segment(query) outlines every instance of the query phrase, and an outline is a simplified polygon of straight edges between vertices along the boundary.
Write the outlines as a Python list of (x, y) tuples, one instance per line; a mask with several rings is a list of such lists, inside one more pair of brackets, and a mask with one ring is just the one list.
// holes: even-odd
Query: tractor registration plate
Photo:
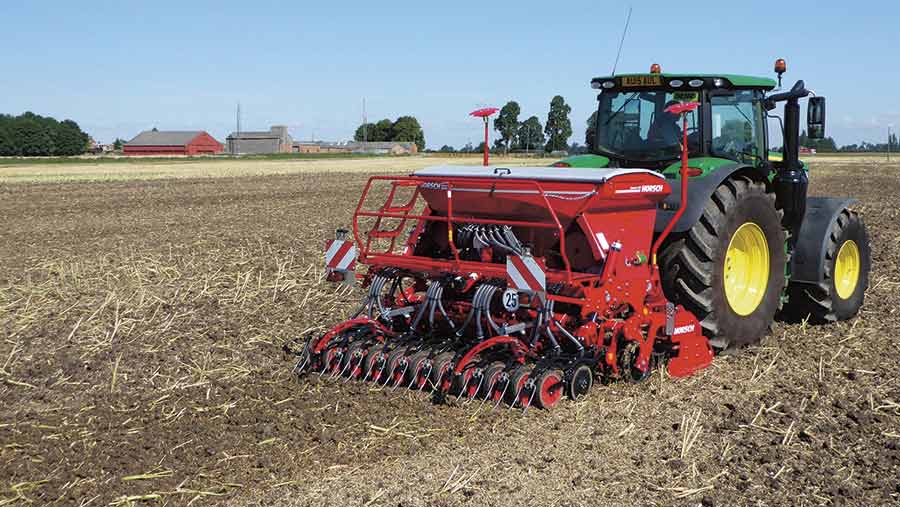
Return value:
[(621, 86), (626, 87), (644, 87), (661, 86), (661, 78), (657, 75), (630, 75), (630, 76), (621, 76)]

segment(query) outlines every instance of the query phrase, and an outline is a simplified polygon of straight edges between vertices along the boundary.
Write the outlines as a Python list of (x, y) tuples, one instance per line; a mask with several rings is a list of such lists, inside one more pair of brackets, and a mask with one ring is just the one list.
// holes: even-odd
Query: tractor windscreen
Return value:
[[(664, 111), (668, 106), (678, 102), (699, 101), (699, 92), (631, 91), (605, 92), (600, 95), (597, 122), (597, 147), (599, 151), (623, 159), (639, 161), (659, 161), (679, 158), (681, 153), (682, 123), (678, 116)], [(688, 144), (691, 151), (696, 150), (699, 145), (698, 111), (693, 111), (687, 114), (688, 126)]]

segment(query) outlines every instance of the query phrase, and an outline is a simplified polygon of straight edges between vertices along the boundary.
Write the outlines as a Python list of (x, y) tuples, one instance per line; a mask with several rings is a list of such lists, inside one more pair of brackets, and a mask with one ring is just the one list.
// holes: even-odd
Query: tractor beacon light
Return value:
[(653, 63), (650, 67), (650, 73), (656, 74), (660, 74), (661, 72), (661, 67), (658, 63)]
[(778, 87), (781, 88), (782, 76), (786, 71), (786, 63), (784, 59), (780, 58), (775, 61), (774, 70), (778, 77)]

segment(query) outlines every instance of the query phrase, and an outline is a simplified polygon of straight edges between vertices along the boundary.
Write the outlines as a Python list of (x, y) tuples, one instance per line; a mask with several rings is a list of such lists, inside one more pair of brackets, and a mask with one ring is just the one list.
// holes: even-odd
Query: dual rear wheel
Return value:
[[(787, 262), (786, 235), (781, 223), (782, 212), (776, 209), (774, 194), (767, 192), (765, 183), (738, 175), (724, 181), (707, 202), (700, 218), (689, 231), (671, 236), (661, 250), (660, 261), (664, 292), (673, 303), (682, 305), (697, 316), (710, 343), (720, 351), (755, 343), (768, 333), (776, 315), (782, 307), (782, 297), (785, 292)], [(842, 320), (854, 316), (861, 305), (867, 284), (869, 267), (869, 248), (864, 226), (855, 212), (844, 209), (824, 239), (826, 252), (825, 283), (815, 288), (792, 283), (788, 293), (790, 310), (818, 320)]]

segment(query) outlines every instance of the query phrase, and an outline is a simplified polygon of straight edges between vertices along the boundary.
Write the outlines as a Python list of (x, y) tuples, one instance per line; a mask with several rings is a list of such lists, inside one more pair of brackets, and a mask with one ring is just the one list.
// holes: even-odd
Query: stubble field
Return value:
[(368, 172), (404, 171), (442, 161), (420, 158), (320, 161), (306, 166), (294, 161), (101, 167), (0, 167), (0, 505), (518, 505), (897, 505), (900, 501), (900, 226), (896, 199), (900, 192), (900, 164), (867, 157), (813, 158), (811, 194), (856, 196), (873, 244), (873, 269), (865, 306), (855, 320), (824, 326), (779, 322), (761, 345), (715, 360), (711, 368), (689, 379), (675, 381), (656, 373), (646, 384), (597, 386), (583, 403), (561, 402), (553, 411), (495, 411), (457, 404), (433, 405), (424, 394), (316, 378), (295, 382), (280, 347), (286, 339), (341, 321), (361, 295), (321, 282), (322, 242), (339, 226), (346, 225)]

